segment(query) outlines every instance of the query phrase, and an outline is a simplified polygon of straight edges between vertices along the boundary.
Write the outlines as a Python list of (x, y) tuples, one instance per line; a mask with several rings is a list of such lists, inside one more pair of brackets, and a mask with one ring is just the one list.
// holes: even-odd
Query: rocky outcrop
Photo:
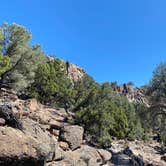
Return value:
[(131, 102), (136, 103), (143, 104), (148, 107), (150, 106), (150, 103), (148, 97), (144, 94), (146, 94), (146, 89), (145, 87), (139, 88), (134, 88), (132, 83), (129, 82), (129, 83), (118, 86), (117, 85), (114, 89), (114, 92), (118, 93), (118, 94), (126, 96), (130, 103)]
[(80, 79), (85, 75), (85, 71), (81, 68), (74, 64), (72, 64), (68, 62), (66, 62), (67, 70), (67, 74), (70, 79), (74, 82), (78, 81)]
[(38, 148), (39, 146), (40, 150), (46, 158), (46, 161), (48, 161), (52, 160), (53, 157), (55, 152), (55, 142), (52, 137), (52, 136), (49, 131), (45, 130), (45, 128), (43, 126), (36, 122), (28, 118), (22, 120), (22, 124), (24, 129), (23, 132), (24, 130), (25, 135), (29, 136), (35, 139), (36, 139), (36, 140), (38, 144)]
[(72, 150), (74, 150), (80, 147), (82, 143), (84, 130), (83, 127), (78, 126), (74, 125), (70, 125), (68, 126), (64, 126), (61, 132), (61, 139), (64, 141), (68, 142), (69, 145)]
[[(73, 83), (77, 81), (83, 77), (84, 77), (86, 73), (84, 69), (83, 69), (77, 65), (69, 62), (67, 61), (65, 61), (61, 59), (62, 63), (63, 61), (64, 66), (62, 66), (62, 70), (66, 71), (66, 74), (68, 77), (72, 82)], [(48, 56), (48, 61), (53, 61), (57, 58), (53, 56)]]

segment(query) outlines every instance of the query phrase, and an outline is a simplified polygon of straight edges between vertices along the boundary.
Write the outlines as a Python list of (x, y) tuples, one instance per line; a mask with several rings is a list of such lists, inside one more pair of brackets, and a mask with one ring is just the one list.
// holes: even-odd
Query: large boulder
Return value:
[(81, 146), (83, 139), (83, 135), (84, 131), (83, 127), (82, 127), (75, 125), (67, 125), (69, 126), (64, 126), (61, 132), (61, 136), (60, 137), (62, 140), (67, 142), (72, 150), (74, 150)]
[(21, 131), (22, 129), (22, 125), (20, 121), (16, 116), (12, 110), (12, 107), (10, 103), (0, 103), (0, 118), (4, 119), (5, 120), (5, 124), (11, 127), (20, 129)]
[(78, 156), (80, 158), (78, 159), (82, 159), (88, 166), (99, 166), (103, 163), (102, 159), (100, 155), (96, 149), (87, 145), (82, 145), (80, 149), (78, 149), (75, 151), (73, 153), (74, 156)]
[(3, 166), (29, 166), (31, 165), (36, 166), (40, 166), (44, 165), (45, 157), (40, 150), (40, 148), (37, 141), (31, 137), (27, 137), (24, 133), (19, 130), (13, 129), (15, 128), (8, 127), (4, 126), (6, 127), (0, 127), (0, 165)]
[(52, 135), (46, 130), (44, 130), (42, 126), (38, 123), (28, 118), (22, 120), (22, 124), (24, 129), (24, 133), (29, 136), (33, 137), (38, 143), (38, 148), (39, 146), (41, 150), (44, 155), (45, 157), (46, 155), (46, 160), (52, 160), (53, 157), (55, 152), (55, 143), (53, 139), (52, 140)]
[(104, 164), (105, 163), (111, 159), (112, 155), (109, 151), (103, 149), (99, 149), (97, 150), (99, 154), (103, 160)]

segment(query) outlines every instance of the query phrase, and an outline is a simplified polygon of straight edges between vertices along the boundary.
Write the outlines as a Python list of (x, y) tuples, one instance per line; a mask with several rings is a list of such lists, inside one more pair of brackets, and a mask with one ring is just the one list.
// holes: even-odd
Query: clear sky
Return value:
[(15, 22), (24, 26), (32, 32), (33, 38), (32, 42), (41, 44), (44, 51), (48, 54), (54, 54), (59, 57), (77, 64), (82, 67), (99, 82), (110, 81), (117, 81), (120, 83), (131, 81), (135, 82), (136, 87), (142, 85), (148, 82), (156, 65), (162, 61), (166, 60), (166, 0), (2, 0), (0, 3), (0, 23), (6, 22), (10, 23)]

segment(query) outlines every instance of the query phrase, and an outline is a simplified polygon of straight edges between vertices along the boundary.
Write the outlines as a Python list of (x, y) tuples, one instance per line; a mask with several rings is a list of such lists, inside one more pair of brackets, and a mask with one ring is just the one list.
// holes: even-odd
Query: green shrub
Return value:
[(58, 59), (48, 63), (42, 64), (39, 65), (35, 73), (34, 83), (32, 84), (30, 89), (29, 89), (31, 96), (35, 97), (36, 98), (43, 103), (45, 103), (61, 107), (67, 108), (72, 104), (73, 100), (74, 90), (72, 89), (72, 85), (70, 80), (67, 77), (64, 70), (63, 69), (63, 62)]
[(128, 101), (125, 97), (122, 97), (113, 93), (111, 85), (109, 83), (105, 83), (100, 86), (96, 85), (92, 80), (91, 79), (91, 83), (87, 84), (90, 85), (87, 92), (84, 91), (84, 95), (86, 92), (87, 94), (80, 106), (76, 111), (76, 122), (77, 124), (81, 124), (85, 126), (85, 131), (88, 136), (90, 135), (91, 141), (91, 142), (95, 142), (104, 147), (108, 145), (111, 141), (113, 137), (116, 137), (120, 139), (123, 138), (127, 137), (130, 139), (134, 139), (139, 138), (143, 136), (143, 130), (141, 125), (139, 121), (136, 117), (135, 110), (134, 106), (130, 103)]
[(12, 67), (11, 66), (10, 58), (7, 56), (0, 55), (0, 76)]

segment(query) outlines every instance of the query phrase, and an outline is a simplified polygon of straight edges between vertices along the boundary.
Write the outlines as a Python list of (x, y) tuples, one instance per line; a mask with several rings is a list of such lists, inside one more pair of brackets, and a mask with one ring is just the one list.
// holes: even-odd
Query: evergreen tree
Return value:
[(166, 105), (165, 106), (166, 98), (166, 63), (164, 62), (162, 63), (160, 63), (154, 71), (153, 74), (153, 76), (149, 85), (148, 91), (148, 95), (151, 95), (152, 97), (151, 102), (152, 100), (152, 105), (149, 109), (149, 112), (150, 116), (149, 120), (151, 123), (152, 121), (151, 126), (154, 132), (160, 135), (162, 140), (166, 143), (166, 134), (165, 130), (166, 118), (166, 111), (165, 113)]
[(31, 86), (30, 91), (31, 95), (35, 97), (43, 103), (58, 106), (66, 108), (69, 108), (73, 101), (74, 91), (72, 87), (71, 81), (67, 78), (64, 68), (64, 64), (61, 60), (57, 59), (56, 60), (48, 62), (48, 63), (39, 65), (36, 71), (34, 82)]
[(0, 78), (2, 74), (6, 72), (6, 71), (10, 69), (11, 66), (10, 59), (8, 56), (4, 56), (0, 54)]
[(151, 96), (153, 96), (154, 101), (155, 100), (158, 100), (159, 101), (163, 96), (165, 99), (166, 95), (166, 63), (164, 62), (163, 62), (159, 64), (153, 72), (153, 76), (150, 82), (149, 87), (149, 91), (148, 91)]
[(20, 93), (22, 93), (27, 90), (26, 89), (33, 81), (35, 73), (34, 72), (40, 63), (44, 62), (46, 58), (39, 45), (35, 45), (31, 47), (29, 43), (31, 38), (31, 34), (23, 27), (16, 24), (9, 25), (5, 24), (1, 26), (1, 31), (3, 35), (3, 37), (1, 41), (1, 48), (3, 55), (6, 59), (10, 59), (11, 64), (11, 68), (10, 69), (5, 71), (1, 76), (1, 81), (2, 83), (7, 85), (15, 90)]

